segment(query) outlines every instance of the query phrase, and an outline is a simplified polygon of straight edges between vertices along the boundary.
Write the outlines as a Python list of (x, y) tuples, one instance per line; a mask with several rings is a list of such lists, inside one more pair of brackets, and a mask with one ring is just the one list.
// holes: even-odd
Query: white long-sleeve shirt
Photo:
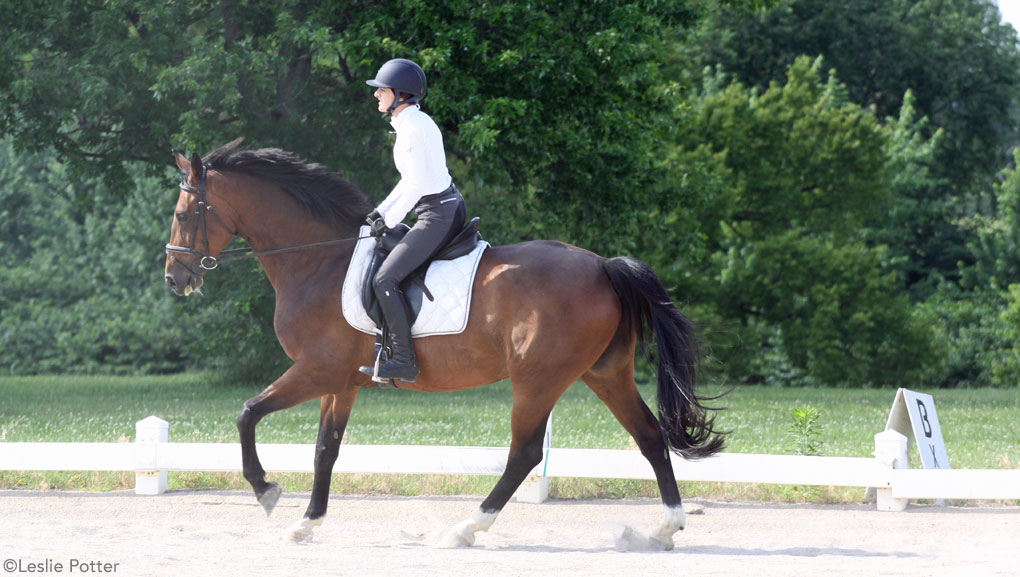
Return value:
[(387, 226), (391, 228), (399, 224), (423, 197), (442, 192), (451, 186), (452, 180), (447, 167), (442, 135), (435, 122), (415, 104), (402, 111), (390, 121), (397, 134), (394, 149), (394, 162), (401, 176), (400, 180), (388, 196), (376, 209), (383, 217)]

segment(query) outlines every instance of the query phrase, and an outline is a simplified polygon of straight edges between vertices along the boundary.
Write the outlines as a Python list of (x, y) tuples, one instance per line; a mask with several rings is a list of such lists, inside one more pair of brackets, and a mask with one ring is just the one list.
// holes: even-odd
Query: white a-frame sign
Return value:
[(886, 430), (893, 429), (907, 437), (909, 445), (911, 439), (915, 440), (924, 469), (950, 469), (947, 454), (935, 408), (933, 396), (900, 388), (897, 392), (886, 425)]

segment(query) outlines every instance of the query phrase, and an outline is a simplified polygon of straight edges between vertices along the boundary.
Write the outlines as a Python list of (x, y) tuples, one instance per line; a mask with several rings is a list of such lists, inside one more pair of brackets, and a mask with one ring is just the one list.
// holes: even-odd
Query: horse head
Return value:
[(190, 160), (179, 151), (174, 151), (176, 162), (182, 176), (179, 194), (171, 227), (170, 240), (166, 247), (165, 283), (177, 296), (186, 296), (201, 289), (205, 273), (217, 266), (216, 256), (229, 244), (235, 234), (230, 226), (210, 204), (210, 184), (206, 168), (198, 153), (193, 153)]

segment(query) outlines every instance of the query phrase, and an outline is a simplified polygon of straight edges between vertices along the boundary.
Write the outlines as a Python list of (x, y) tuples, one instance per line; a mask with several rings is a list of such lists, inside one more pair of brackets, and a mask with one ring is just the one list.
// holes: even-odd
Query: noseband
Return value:
[[(247, 258), (258, 257), (335, 245), (358, 240), (369, 237), (357, 237), (333, 240), (265, 251), (255, 253), (251, 247), (246, 247), (222, 251), (218, 257), (212, 255), (208, 242), (206, 213), (212, 214), (221, 227), (233, 237), (237, 236), (208, 203), (206, 197), (207, 168), (203, 166), (198, 188), (191, 186), (188, 182), (189, 171), (181, 170), (182, 179), (179, 185), (182, 191), (196, 196), (198, 200), (197, 211), (193, 213), (194, 219), (191, 242), (188, 248), (167, 243), (164, 250), (171, 262), (180, 264), (195, 276), (202, 276), (207, 271), (217, 268), (219, 264)], [(197, 264), (200, 271), (196, 271), (192, 267), (176, 258), (174, 252), (198, 257)], [(201, 227), (204, 252), (199, 251), (195, 248), (196, 236)]]

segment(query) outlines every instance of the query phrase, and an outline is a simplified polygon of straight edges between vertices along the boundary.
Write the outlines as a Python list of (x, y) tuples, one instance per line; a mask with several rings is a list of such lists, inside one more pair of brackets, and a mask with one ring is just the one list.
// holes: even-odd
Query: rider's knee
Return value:
[(399, 279), (396, 279), (388, 275), (377, 275), (373, 280), (373, 288), (377, 295), (386, 292), (394, 292), (397, 290), (399, 283)]

